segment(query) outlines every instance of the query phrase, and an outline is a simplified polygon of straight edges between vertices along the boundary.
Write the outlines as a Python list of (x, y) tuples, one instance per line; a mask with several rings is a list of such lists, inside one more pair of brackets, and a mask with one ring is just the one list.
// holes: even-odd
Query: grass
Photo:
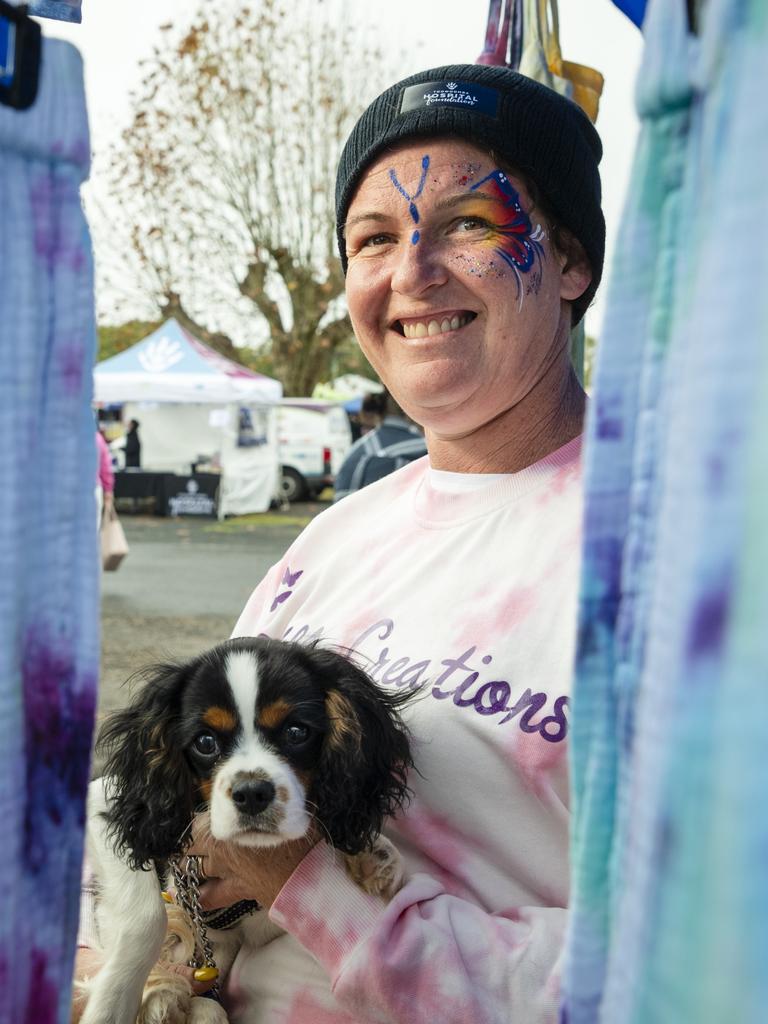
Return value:
[(302, 528), (309, 524), (313, 517), (306, 515), (296, 515), (273, 513), (259, 513), (235, 517), (204, 527), (204, 531), (219, 534), (229, 534), (245, 532), (255, 532), (262, 529), (277, 527), (297, 527)]
[[(282, 526), (302, 529), (309, 524), (318, 510), (318, 506), (314, 505), (312, 514), (295, 514), (275, 512), (258, 513), (232, 517), (203, 528), (203, 532), (210, 532), (218, 534), (230, 534), (245, 533)], [(317, 496), (316, 501), (320, 503), (327, 503), (333, 500), (333, 488), (327, 487)]]

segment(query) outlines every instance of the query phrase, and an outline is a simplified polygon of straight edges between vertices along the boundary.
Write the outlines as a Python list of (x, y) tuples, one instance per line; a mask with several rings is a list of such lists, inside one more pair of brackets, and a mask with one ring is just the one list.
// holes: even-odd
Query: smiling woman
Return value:
[[(571, 102), (506, 68), (462, 65), (432, 69), (394, 85), (373, 102), (354, 128), (340, 159), (336, 195), (337, 230), (350, 313), (358, 342), (396, 401), (425, 431), (429, 455), (350, 495), (315, 519), (253, 592), (234, 634), (334, 645), (352, 653), (385, 694), (418, 694), (403, 711), (413, 739), (412, 803), (386, 823), (384, 833), (400, 852), (407, 874), (404, 886), (388, 904), (351, 883), (332, 844), (231, 854), (220, 844), (196, 843), (210, 879), (203, 894), (210, 908), (239, 899), (258, 899), (284, 932), (262, 948), (241, 949), (221, 994), (232, 1021), (244, 1024), (366, 1024), (375, 1020), (398, 1024), (554, 1024), (558, 1013), (558, 971), (568, 899), (568, 707), (576, 625), (581, 499), (580, 444), (585, 398), (568, 358), (569, 329), (582, 317), (600, 281), (604, 239), (599, 176), (600, 142), (588, 118)], [(227, 777), (224, 763), (212, 764), (213, 793)], [(343, 730), (349, 719), (342, 705), (333, 716)]]
[[(440, 138), (405, 142), (383, 153), (370, 165), (350, 204), (344, 237), (347, 262), (347, 297), (355, 334), (366, 356), (414, 420), (424, 426), (433, 469), (502, 472), (523, 468), (529, 456), (516, 455), (517, 425), (547, 415), (553, 437), (542, 432), (539, 441), (542, 456), (579, 433), (584, 398), (567, 356), (572, 304), (587, 289), (592, 274), (583, 249), (571, 260), (550, 244), (547, 223), (529, 198), (524, 181), (495, 166), (492, 158), (470, 142)], [(402, 199), (411, 194), (418, 197), (418, 206)], [(415, 211), (420, 230), (412, 232)]]

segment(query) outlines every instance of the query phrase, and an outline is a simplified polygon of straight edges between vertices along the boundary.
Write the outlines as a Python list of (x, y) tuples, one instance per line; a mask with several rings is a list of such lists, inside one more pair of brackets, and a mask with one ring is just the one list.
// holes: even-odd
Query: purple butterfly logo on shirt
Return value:
[(292, 594), (292, 590), (299, 578), (303, 573), (303, 569), (293, 573), (287, 565), (280, 584), (280, 586), (285, 585), (288, 589), (277, 593), (270, 607), (270, 613), (274, 612), (278, 606), (285, 602)]

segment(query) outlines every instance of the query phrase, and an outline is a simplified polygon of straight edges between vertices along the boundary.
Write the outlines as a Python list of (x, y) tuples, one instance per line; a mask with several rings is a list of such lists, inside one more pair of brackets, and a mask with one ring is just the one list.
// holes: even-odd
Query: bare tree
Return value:
[(207, 4), (183, 32), (164, 26), (164, 44), (148, 62), (131, 123), (109, 161), (109, 201), (96, 237), (97, 251), (113, 269), (107, 284), (142, 298), (136, 313), (148, 319), (172, 316), (227, 354), (233, 354), (229, 333), (210, 331), (203, 323), (261, 319), (260, 333), (267, 336), (273, 372), (282, 380), (287, 394), (306, 394), (330, 372), (333, 355), (352, 333), (342, 300), (343, 280), (335, 247), (333, 189), (336, 162), (349, 129), (364, 106), (398, 71), (381, 54), (338, 10), (320, 2), (263, 0), (255, 7)]

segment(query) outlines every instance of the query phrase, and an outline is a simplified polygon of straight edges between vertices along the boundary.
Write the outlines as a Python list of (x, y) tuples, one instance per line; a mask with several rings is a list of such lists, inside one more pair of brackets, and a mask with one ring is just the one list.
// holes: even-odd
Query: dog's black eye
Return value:
[(216, 737), (211, 733), (206, 732), (198, 735), (193, 742), (193, 746), (197, 753), (207, 758), (213, 758), (219, 755), (219, 746)]
[(306, 742), (309, 737), (309, 729), (305, 725), (293, 724), (286, 727), (283, 732), (283, 736), (285, 740), (289, 745), (296, 746), (300, 745)]

